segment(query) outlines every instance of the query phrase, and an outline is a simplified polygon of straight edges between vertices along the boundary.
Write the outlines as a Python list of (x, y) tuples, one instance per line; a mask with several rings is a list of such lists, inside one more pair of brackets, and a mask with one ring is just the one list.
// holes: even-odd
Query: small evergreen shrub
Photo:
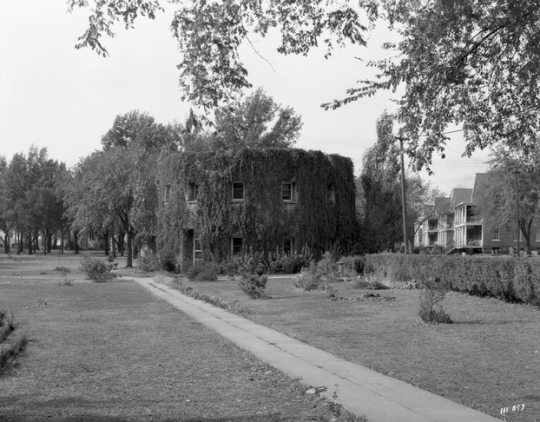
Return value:
[(265, 289), (268, 279), (267, 275), (257, 275), (253, 274), (243, 276), (239, 283), (240, 290), (248, 296), (253, 299), (266, 298), (268, 297), (265, 292)]
[(239, 283), (239, 286), (242, 291), (252, 299), (264, 298), (268, 297), (265, 292), (266, 285), (268, 280), (268, 276), (264, 275), (266, 269), (263, 263), (259, 263), (254, 270), (252, 268), (252, 272), (244, 271), (242, 274), (242, 278)]
[(435, 278), (425, 282), (420, 297), (420, 304), (419, 315), (422, 320), (427, 323), (452, 323), (451, 318), (440, 304), (446, 295), (447, 290), (443, 283), (439, 279)]
[(95, 282), (105, 282), (110, 281), (116, 277), (111, 271), (113, 265), (105, 264), (102, 260), (86, 257), (82, 262), (80, 266), (80, 270), (86, 274), (87, 278)]

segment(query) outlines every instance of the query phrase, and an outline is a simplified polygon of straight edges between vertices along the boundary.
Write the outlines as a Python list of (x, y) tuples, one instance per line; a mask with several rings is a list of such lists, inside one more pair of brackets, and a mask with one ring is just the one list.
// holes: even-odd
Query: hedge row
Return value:
[(434, 278), (438, 278), (452, 290), (482, 296), (490, 296), (499, 298), (509, 302), (521, 302), (540, 306), (540, 259), (533, 258), (444, 256), (385, 254), (367, 255), (361, 258), (362, 262), (357, 263), (356, 268), (362, 268), (365, 274), (379, 274), (393, 281), (417, 281), (422, 282)]

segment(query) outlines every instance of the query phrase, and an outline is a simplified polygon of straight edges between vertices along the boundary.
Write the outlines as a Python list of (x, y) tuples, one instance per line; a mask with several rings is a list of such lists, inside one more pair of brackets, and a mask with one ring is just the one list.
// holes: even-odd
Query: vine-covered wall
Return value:
[[(266, 253), (282, 249), (286, 240), (294, 239), (294, 250), (299, 251), (307, 245), (316, 256), (327, 250), (346, 252), (353, 247), (358, 231), (355, 213), (355, 189), (352, 160), (338, 155), (326, 155), (321, 152), (296, 149), (274, 149), (260, 150), (246, 149), (238, 152), (194, 153), (175, 153), (161, 159), (159, 164), (158, 179), (160, 205), (158, 215), (158, 249), (179, 255), (188, 230), (193, 229), (201, 243), (205, 259), (220, 261), (231, 254), (231, 236), (242, 236), (244, 248), (249, 251)], [(296, 199), (291, 206), (282, 200), (282, 183), (292, 183), (296, 186)], [(232, 202), (232, 184), (241, 181), (244, 187), (244, 201)], [(196, 204), (187, 201), (186, 194), (191, 184), (199, 185)]]

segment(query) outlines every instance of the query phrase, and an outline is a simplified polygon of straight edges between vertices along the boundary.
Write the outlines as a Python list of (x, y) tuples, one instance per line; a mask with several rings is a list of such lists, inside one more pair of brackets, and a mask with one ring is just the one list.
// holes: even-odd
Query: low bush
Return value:
[(264, 298), (268, 298), (265, 292), (266, 285), (268, 280), (268, 276), (264, 275), (265, 269), (264, 265), (260, 262), (255, 270), (255, 274), (251, 274), (247, 272), (242, 273), (242, 278), (239, 283), (239, 286), (242, 291), (252, 299)]
[(82, 262), (80, 266), (80, 270), (86, 274), (87, 278), (95, 282), (105, 282), (110, 281), (116, 277), (111, 271), (113, 265), (104, 263), (103, 260), (87, 257)]
[(138, 257), (138, 267), (142, 272), (147, 273), (158, 271), (161, 269), (161, 260), (158, 254), (155, 253), (148, 249), (142, 254), (140, 253)]
[(71, 269), (63, 266), (58, 266), (52, 271), (56, 272), (60, 272), (63, 277), (65, 277), (68, 272), (69, 274), (70, 270)]
[(161, 250), (158, 255), (159, 256), (161, 269), (168, 272), (177, 273), (178, 271), (177, 258), (175, 253), (171, 250)]
[(198, 261), (189, 267), (186, 273), (186, 275), (190, 281), (217, 281), (217, 270), (213, 264), (206, 262)]
[(327, 291), (332, 290), (330, 284), (339, 281), (338, 274), (338, 267), (335, 261), (329, 252), (324, 254), (322, 259), (316, 264), (313, 260), (310, 264), (309, 268), (305, 269), (299, 276), (295, 284), (296, 287), (307, 291), (316, 290), (322, 290)]
[(427, 323), (452, 323), (451, 319), (444, 309), (441, 304), (448, 291), (446, 286), (438, 278), (434, 278), (425, 282), (420, 297), (420, 304), (419, 315), (422, 320)]

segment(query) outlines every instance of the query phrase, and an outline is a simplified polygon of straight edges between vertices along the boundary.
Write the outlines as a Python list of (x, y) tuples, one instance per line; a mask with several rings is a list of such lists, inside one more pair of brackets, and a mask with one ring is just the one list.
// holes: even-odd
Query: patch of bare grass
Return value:
[[(504, 417), (508, 422), (540, 422), (540, 395), (537, 388), (540, 377), (540, 311), (534, 307), (506, 303), (496, 299), (476, 297), (449, 291), (444, 300), (445, 310), (452, 316), (453, 324), (424, 324), (418, 315), (420, 290), (397, 289), (381, 291), (380, 296), (393, 296), (397, 300), (327, 300), (325, 295), (301, 291), (293, 288), (294, 278), (271, 278), (267, 282), (266, 292), (274, 298), (269, 301), (251, 301), (240, 293), (234, 281), (222, 280), (216, 283), (197, 283), (197, 288), (211, 295), (218, 295), (228, 302), (237, 300), (239, 305), (249, 310), (248, 318), (326, 351), (496, 417), (501, 417), (500, 408), (519, 403), (525, 404), (524, 412), (508, 412)], [(355, 289), (347, 283), (333, 283), (337, 295), (352, 298), (374, 292), (370, 289)]]

